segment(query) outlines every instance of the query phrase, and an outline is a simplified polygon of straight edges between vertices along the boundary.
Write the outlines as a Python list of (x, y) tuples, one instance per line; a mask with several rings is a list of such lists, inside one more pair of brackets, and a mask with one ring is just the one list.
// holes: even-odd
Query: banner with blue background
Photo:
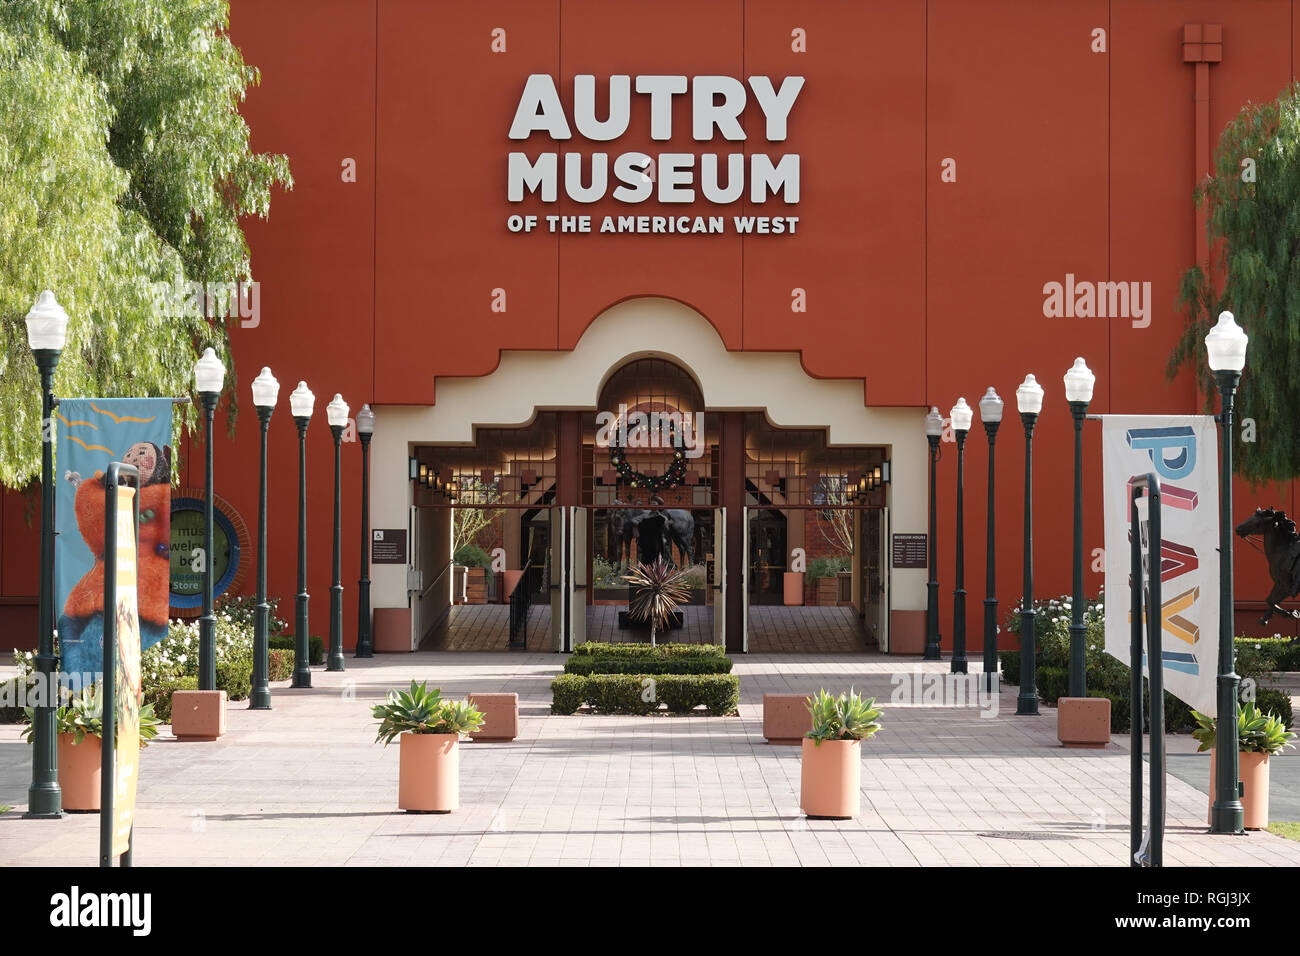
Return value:
[(142, 650), (153, 645), (166, 635), (169, 603), (169, 560), (172, 400), (168, 398), (61, 399), (57, 409), (55, 590), (61, 673), (69, 675), (101, 674), (103, 655), (105, 512), (104, 472), (112, 461), (122, 461), (140, 469), (140, 537), (138, 561), (138, 607)]

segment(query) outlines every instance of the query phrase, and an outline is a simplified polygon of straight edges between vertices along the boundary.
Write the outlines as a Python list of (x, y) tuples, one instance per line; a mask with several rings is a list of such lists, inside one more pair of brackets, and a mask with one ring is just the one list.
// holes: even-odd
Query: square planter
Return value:
[(1110, 701), (1106, 698), (1075, 698), (1063, 697), (1058, 699), (1058, 738), (1064, 747), (1083, 748), (1102, 748), (1110, 744)]
[(177, 739), (195, 741), (214, 741), (226, 733), (226, 692), (222, 690), (176, 690), (172, 696), (172, 732)]
[(812, 716), (807, 706), (808, 694), (764, 694), (763, 699), (763, 733), (769, 744), (782, 745), (798, 745), (804, 737), (812, 728)]
[(518, 729), (518, 693), (472, 693), (467, 695), (467, 701), (484, 714), (484, 722), (480, 730), (470, 735), (470, 739), (479, 742), (507, 742), (516, 738)]

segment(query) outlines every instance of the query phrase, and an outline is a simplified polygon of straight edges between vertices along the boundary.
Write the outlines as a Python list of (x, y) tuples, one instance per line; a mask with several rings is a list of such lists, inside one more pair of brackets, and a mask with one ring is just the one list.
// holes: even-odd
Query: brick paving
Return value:
[[(136, 865), (552, 864), (571, 865), (1127, 865), (1128, 758), (1123, 737), (1105, 751), (1065, 751), (1056, 744), (1054, 711), (1035, 717), (1014, 717), (1015, 687), (1002, 690), (996, 716), (980, 717), (980, 709), (912, 705), (892, 701), (893, 674), (945, 672), (946, 664), (868, 655), (751, 655), (737, 659), (743, 695), (739, 718), (549, 716), (549, 680), (561, 669), (559, 655), (418, 653), (347, 662), (346, 673), (314, 672), (312, 690), (275, 686), (274, 711), (256, 712), (231, 704), (228, 734), (217, 743), (183, 743), (163, 737), (143, 754), (136, 836)], [(511, 744), (463, 744), (460, 811), (449, 815), (408, 815), (396, 811), (398, 748), (376, 745), (368, 709), (388, 688), (413, 678), (429, 680), (448, 694), (513, 690), (521, 697), (521, 736)], [(884, 730), (864, 747), (862, 813), (852, 821), (807, 821), (798, 812), (799, 748), (767, 746), (761, 735), (761, 697), (764, 692), (807, 692), (823, 685), (838, 690), (854, 685), (882, 698)], [(31, 754), (13, 726), (0, 726), (0, 802), (16, 809), (0, 816), (0, 865), (91, 864), (96, 854), (98, 817), (79, 814), (57, 821), (23, 821)], [(1171, 775), (1168, 786), (1167, 865), (1300, 865), (1300, 844), (1264, 833), (1214, 838), (1204, 832), (1205, 795)], [(1190, 739), (1170, 738), (1174, 753), (1195, 749)], [(998, 838), (1024, 830), (1046, 839)]]

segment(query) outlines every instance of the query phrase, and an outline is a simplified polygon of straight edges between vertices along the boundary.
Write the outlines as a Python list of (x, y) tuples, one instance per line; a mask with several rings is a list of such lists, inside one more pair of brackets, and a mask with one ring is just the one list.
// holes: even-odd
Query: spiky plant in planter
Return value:
[(650, 630), (650, 644), (655, 645), (657, 630), (668, 626), (677, 610), (690, 599), (690, 572), (686, 569), (680, 569), (666, 562), (661, 556), (652, 564), (639, 563), (623, 578), (633, 587), (633, 596), (629, 606), (629, 615), (635, 620), (648, 623)]

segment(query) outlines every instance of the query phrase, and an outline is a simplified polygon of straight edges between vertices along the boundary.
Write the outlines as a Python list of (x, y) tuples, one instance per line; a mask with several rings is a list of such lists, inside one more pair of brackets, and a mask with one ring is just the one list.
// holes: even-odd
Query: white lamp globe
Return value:
[(260, 373), (254, 380), (251, 385), (254, 405), (260, 408), (273, 408), (278, 401), (279, 384), (268, 367), (263, 367)]
[(1034, 374), (1028, 374), (1025, 380), (1017, 389), (1016, 394), (1018, 411), (1022, 414), (1040, 414), (1043, 404), (1044, 390), (1037, 382)]
[(1227, 310), (1220, 313), (1217, 323), (1205, 337), (1209, 368), (1214, 371), (1242, 371), (1244, 367), (1248, 336), (1235, 321), (1233, 314)]
[(375, 429), (375, 415), (368, 404), (364, 404), (362, 408), (358, 413), (356, 417), (357, 431), (363, 435), (372, 435)]
[(297, 388), (290, 394), (290, 406), (292, 415), (296, 418), (310, 418), (314, 408), (314, 395), (304, 381), (299, 381)]
[(981, 422), (995, 424), (1001, 422), (1004, 406), (1004, 402), (997, 393), (994, 387), (990, 386), (985, 394), (981, 399), (979, 403)]
[(218, 393), (222, 390), (226, 368), (215, 354), (214, 349), (208, 346), (196, 363), (194, 371), (196, 390), (200, 393)]
[(33, 350), (62, 350), (66, 341), (67, 314), (59, 304), (50, 290), (43, 290), (25, 317), (29, 347)]
[(928, 437), (937, 437), (941, 436), (943, 429), (944, 419), (936, 406), (932, 406), (930, 411), (925, 418), (925, 432)]
[(347, 426), (349, 407), (340, 394), (336, 393), (333, 399), (327, 406), (327, 422), (332, 427), (342, 427)]
[(973, 418), (973, 411), (962, 396), (951, 410), (950, 414), (953, 430), (958, 431), (969, 431)]
[(1095, 377), (1082, 357), (1077, 357), (1071, 368), (1064, 376), (1064, 382), (1067, 401), (1072, 403), (1079, 402), (1086, 404), (1091, 401), (1094, 393)]

